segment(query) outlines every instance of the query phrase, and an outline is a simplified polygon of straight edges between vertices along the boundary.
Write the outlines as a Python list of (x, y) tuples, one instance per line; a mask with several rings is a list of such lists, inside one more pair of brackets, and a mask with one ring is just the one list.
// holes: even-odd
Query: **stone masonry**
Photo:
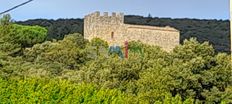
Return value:
[(124, 14), (122, 13), (113, 13), (110, 17), (106, 11), (102, 16), (99, 12), (95, 12), (84, 17), (84, 35), (85, 39), (92, 40), (90, 39), (96, 38), (100, 38), (106, 41), (111, 45), (115, 44), (120, 46), (124, 45), (125, 40), (126, 41), (140, 41), (147, 44), (152, 45), (160, 46), (162, 48), (167, 51), (171, 51), (175, 46), (179, 45), (180, 33), (179, 31), (175, 29), (168, 26), (164, 27), (148, 26), (136, 25), (124, 24)]

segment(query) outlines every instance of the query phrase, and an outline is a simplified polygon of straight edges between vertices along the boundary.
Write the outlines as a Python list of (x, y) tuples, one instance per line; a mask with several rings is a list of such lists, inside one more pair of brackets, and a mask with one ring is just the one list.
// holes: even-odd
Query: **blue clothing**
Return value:
[(108, 53), (110, 54), (110, 55), (114, 53), (118, 55), (120, 58), (124, 58), (121, 48), (118, 46), (110, 46)]

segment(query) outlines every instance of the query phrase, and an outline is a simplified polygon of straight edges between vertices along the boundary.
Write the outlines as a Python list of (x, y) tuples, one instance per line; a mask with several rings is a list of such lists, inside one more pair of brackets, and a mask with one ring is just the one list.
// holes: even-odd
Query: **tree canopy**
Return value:
[[(150, 16), (146, 17), (134, 15), (126, 15), (124, 21), (127, 24), (145, 25), (154, 26), (160, 26), (162, 27), (169, 26), (173, 27), (177, 29), (181, 32), (180, 36), (180, 40), (182, 44), (183, 43), (185, 39), (190, 39), (191, 37), (195, 37), (201, 44), (205, 41), (209, 41), (209, 42), (214, 48), (216, 52), (225, 52), (229, 53), (230, 51), (230, 40), (229, 35), (230, 31), (229, 26), (229, 21), (227, 20), (204, 19), (195, 19), (181, 18), (183, 19), (165, 18), (152, 17)], [(84, 26), (83, 19), (60, 19), (56, 20), (38, 19), (33, 19), (35, 20), (19, 21), (17, 23), (25, 25), (37, 25), (45, 27), (48, 29), (48, 40), (57, 39), (63, 39), (65, 35), (76, 33), (84, 34), (83, 33)]]
[[(70, 34), (59, 40), (54, 39), (49, 41), (45, 39), (47, 35), (46, 29), (36, 26), (23, 26), (10, 22), (0, 26), (0, 50), (0, 102), (5, 103), (89, 103), (138, 104), (224, 104), (228, 104), (232, 103), (232, 76), (230, 56), (225, 53), (219, 53), (215, 52), (214, 47), (208, 42), (199, 43), (195, 37), (184, 41), (183, 44), (176, 47), (170, 52), (165, 52), (162, 48), (145, 44), (135, 41), (129, 42), (129, 55), (127, 59), (108, 54), (109, 46), (107, 42), (98, 38), (89, 41), (84, 39), (83, 35), (78, 33)], [(2, 27), (7, 26), (7, 28)]]
[(5, 52), (9, 54), (15, 54), (19, 52), (21, 52), (21, 50), (28, 47), (32, 47), (34, 44), (41, 43), (45, 41), (47, 36), (47, 31), (45, 28), (37, 26), (25, 26), (16, 24), (11, 22), (10, 16), (6, 15), (7, 16), (3, 16), (2, 20), (1, 18), (0, 33), (0, 38), (1, 36), (0, 43), (1, 44), (0, 47), (1, 51)]

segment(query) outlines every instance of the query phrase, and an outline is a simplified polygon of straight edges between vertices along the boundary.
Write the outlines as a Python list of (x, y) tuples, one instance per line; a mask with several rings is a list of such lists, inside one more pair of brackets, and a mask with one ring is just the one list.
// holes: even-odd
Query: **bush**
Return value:
[(125, 101), (124, 94), (117, 90), (101, 89), (98, 88), (93, 85), (89, 84), (76, 84), (65, 80), (53, 79), (48, 79), (28, 78), (23, 80), (17, 79), (2, 79), (1, 77), (0, 82), (0, 88), (1, 86), (0, 93), (0, 99), (1, 103), (15, 103), (19, 104), (44, 103), (73, 103), (77, 104), (82, 103), (112, 103), (116, 104), (121, 103)]

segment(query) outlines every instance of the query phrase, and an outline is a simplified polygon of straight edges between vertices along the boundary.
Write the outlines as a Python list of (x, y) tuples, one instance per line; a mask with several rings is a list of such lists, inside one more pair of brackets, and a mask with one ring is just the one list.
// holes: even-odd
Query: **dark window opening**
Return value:
[(111, 32), (111, 39), (115, 38), (114, 37), (114, 32)]

